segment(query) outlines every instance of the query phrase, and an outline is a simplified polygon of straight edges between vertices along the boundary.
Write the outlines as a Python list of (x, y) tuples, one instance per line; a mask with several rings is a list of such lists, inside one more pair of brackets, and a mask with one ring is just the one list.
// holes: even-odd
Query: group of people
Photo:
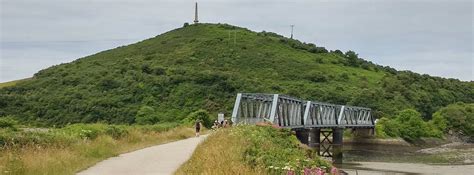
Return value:
[[(212, 128), (212, 130), (215, 130), (219, 128), (226, 128), (230, 126), (230, 124), (227, 119), (221, 121), (220, 122), (217, 120), (214, 121)], [(202, 126), (202, 124), (201, 120), (197, 119), (199, 120), (196, 120), (195, 127), (196, 133), (196, 137), (199, 137), (200, 135), (200, 130)]]
[(212, 129), (215, 130), (219, 128), (225, 128), (229, 126), (229, 124), (226, 118), (224, 121), (223, 119), (220, 123), (218, 120), (215, 120), (213, 124)]

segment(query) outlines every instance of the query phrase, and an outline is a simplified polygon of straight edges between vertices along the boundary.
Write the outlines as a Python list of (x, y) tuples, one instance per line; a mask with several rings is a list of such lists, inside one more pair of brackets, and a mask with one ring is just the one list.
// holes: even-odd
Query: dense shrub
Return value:
[(209, 115), (209, 113), (205, 110), (201, 109), (191, 113), (182, 121), (185, 124), (190, 125), (194, 125), (197, 120), (200, 120), (204, 127), (210, 128), (211, 127), (213, 122)]
[(123, 137), (127, 135), (128, 135), (129, 132), (128, 131), (125, 127), (121, 126), (117, 126), (111, 125), (110, 126), (109, 125), (105, 131), (105, 134), (110, 136), (114, 138), (114, 139), (118, 139)]
[(159, 123), (161, 124), (149, 125), (143, 125), (137, 126), (138, 129), (146, 131), (158, 132), (167, 131), (180, 125), (177, 123)]
[(154, 109), (152, 107), (148, 106), (142, 106), (137, 113), (135, 117), (135, 122), (138, 124), (147, 125), (154, 124), (158, 122), (159, 122), (159, 118), (156, 114)]
[(309, 80), (309, 81), (317, 83), (318, 82), (324, 82), (328, 81), (328, 78), (326, 74), (322, 72), (318, 71), (312, 71), (308, 72), (305, 76), (305, 79)]
[(0, 128), (5, 128), (16, 129), (16, 125), (19, 123), (16, 120), (11, 117), (0, 117)]
[(62, 127), (62, 131), (66, 132), (67, 134), (72, 135), (78, 136), (85, 139), (94, 139), (98, 137), (101, 134), (105, 133), (106, 129), (107, 131), (107, 126), (103, 124), (72, 124), (74, 125), (69, 125), (63, 128)]
[(383, 136), (386, 135), (392, 137), (400, 137), (404, 139), (412, 141), (418, 139), (422, 137), (443, 137), (442, 133), (439, 129), (439, 127), (434, 126), (433, 122), (427, 122), (423, 121), (420, 113), (415, 110), (411, 109), (407, 109), (399, 112), (399, 113), (395, 118), (391, 119), (385, 118), (381, 118), (377, 123), (379, 130), (379, 136)]
[(435, 113), (433, 115), (433, 122), (436, 126), (445, 131), (451, 131), (456, 133), (462, 136), (468, 136), (471, 141), (474, 140), (474, 103), (467, 104), (465, 103), (457, 103), (446, 106), (440, 109)]
[(315, 153), (301, 147), (300, 143), (290, 130), (284, 129), (278, 129), (268, 126), (240, 126), (232, 129), (234, 133), (246, 138), (247, 143), (245, 146), (244, 160), (253, 167), (260, 166), (266, 167), (271, 174), (279, 174), (286, 173), (288, 170), (296, 172), (300, 172), (307, 168), (313, 168), (318, 167), (324, 170), (328, 170), (332, 167), (328, 162), (323, 160), (318, 157), (315, 157)]

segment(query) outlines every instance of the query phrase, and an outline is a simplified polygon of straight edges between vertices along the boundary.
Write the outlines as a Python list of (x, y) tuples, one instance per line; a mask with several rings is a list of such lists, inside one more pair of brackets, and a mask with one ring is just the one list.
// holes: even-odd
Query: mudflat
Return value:
[(376, 175), (383, 174), (398, 174), (402, 175), (404, 174), (408, 175), (415, 174), (438, 174), (443, 175), (447, 174), (466, 175), (470, 175), (474, 170), (474, 165), (435, 165), (416, 163), (400, 163), (378, 162), (354, 162), (346, 166), (341, 169), (350, 174)]

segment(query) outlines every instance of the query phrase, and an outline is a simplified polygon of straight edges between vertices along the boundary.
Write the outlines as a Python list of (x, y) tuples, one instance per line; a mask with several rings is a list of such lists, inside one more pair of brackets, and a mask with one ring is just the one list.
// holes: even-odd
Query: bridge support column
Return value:
[(319, 157), (320, 153), (320, 129), (315, 128), (311, 128), (309, 132), (309, 144), (308, 144), (310, 148), (315, 149), (316, 152)]
[(333, 142), (332, 149), (333, 147), (332, 154), (332, 158), (334, 163), (338, 164), (342, 164), (343, 154), (342, 150), (343, 144), (343, 133), (344, 129), (342, 128), (337, 128), (333, 129)]
[(296, 131), (296, 136), (301, 143), (308, 145), (309, 143), (309, 134), (308, 130), (304, 129), (302, 130), (296, 130), (295, 133)]
[(359, 138), (369, 138), (374, 136), (375, 135), (374, 130), (375, 129), (369, 128), (359, 128), (357, 129), (352, 129), (352, 133), (354, 137)]

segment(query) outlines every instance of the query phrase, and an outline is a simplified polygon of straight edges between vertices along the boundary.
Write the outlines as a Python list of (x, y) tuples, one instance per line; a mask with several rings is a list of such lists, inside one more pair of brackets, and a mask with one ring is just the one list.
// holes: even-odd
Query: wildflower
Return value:
[(337, 168), (333, 166), (331, 169), (331, 174), (335, 175), (338, 174), (338, 169)]
[(306, 175), (311, 175), (312, 173), (311, 174), (311, 169), (306, 167), (305, 166), (303, 174)]
[(312, 170), (314, 171), (313, 172), (317, 175), (324, 175), (324, 170), (323, 172), (321, 168), (316, 168)]
[(295, 172), (291, 170), (288, 170), (287, 173), (287, 175), (295, 175)]

